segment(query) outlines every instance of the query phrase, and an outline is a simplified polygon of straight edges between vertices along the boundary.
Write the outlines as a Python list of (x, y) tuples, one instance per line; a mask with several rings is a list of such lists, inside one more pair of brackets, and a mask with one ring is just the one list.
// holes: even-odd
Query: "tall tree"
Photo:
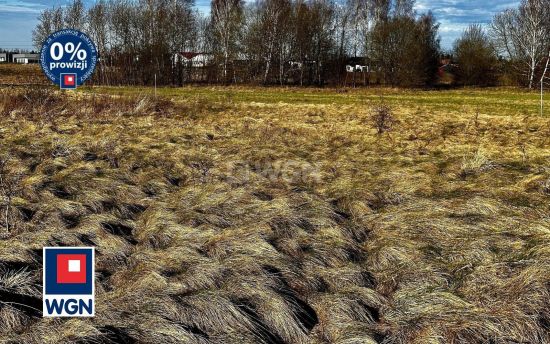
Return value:
[(550, 43), (550, 0), (522, 0), (518, 9), (509, 9), (496, 15), (491, 26), (494, 39), (497, 46), (512, 62), (515, 67), (517, 72), (524, 76), (526, 83), (530, 89), (534, 87), (537, 71), (545, 61), (548, 51)]
[(480, 85), (485, 86), (495, 84), (496, 66), (498, 61), (495, 49), (490, 39), (479, 24), (473, 24), (468, 27), (454, 45), (454, 56), (458, 64), (458, 80), (461, 84), (468, 85)]
[(261, 0), (250, 6), (250, 14), (247, 18), (248, 23), (247, 32), (247, 49), (251, 57), (255, 58), (262, 65), (263, 73), (262, 79), (264, 84), (269, 83), (269, 76), (275, 62), (275, 59), (280, 57), (278, 53), (285, 37), (284, 33), (286, 29), (290, 12), (290, 1), (286, 0)]
[(335, 9), (335, 3), (331, 0), (312, 0), (310, 4), (310, 18), (312, 26), (312, 50), (310, 55), (313, 59), (313, 63), (315, 66), (315, 81), (319, 86), (323, 85), (325, 68), (329, 59), (334, 56), (334, 34), (336, 30), (334, 19)]
[[(345, 4), (332, 0), (259, 0), (244, 7), (244, 0), (212, 0), (210, 17), (192, 10), (193, 0), (98, 0), (86, 10), (82, 0), (72, 0), (66, 8), (48, 9), (42, 13), (33, 36), (37, 47), (53, 31), (66, 27), (76, 28), (91, 35), (99, 51), (99, 71), (93, 80), (108, 84), (152, 84), (154, 80), (162, 84), (180, 85), (188, 78), (200, 75), (200, 80), (229, 82), (231, 68), (235, 81), (238, 76), (245, 80), (262, 82), (266, 84), (278, 81), (282, 84), (288, 81), (322, 85), (326, 82), (338, 82), (349, 58), (365, 56), (376, 59), (389, 83), (404, 84), (419, 84), (429, 82), (430, 69), (437, 65), (431, 60), (438, 47), (437, 26), (431, 16), (417, 17), (413, 10), (414, 0), (346, 0)], [(195, 52), (212, 53), (215, 59), (205, 58), (208, 67), (199, 72), (182, 59), (180, 52)]]
[(53, 31), (53, 15), (52, 10), (47, 9), (40, 13), (38, 19), (38, 23), (35, 29), (33, 30), (32, 37), (34, 45), (38, 50), (45, 40)]
[(212, 22), (216, 41), (214, 42), (222, 56), (223, 72), (223, 79), (226, 84), (228, 81), (228, 67), (230, 62), (237, 54), (237, 49), (242, 28), (243, 12), (243, 0), (212, 0), (211, 9)]
[(439, 50), (438, 25), (430, 12), (415, 20), (414, 15), (404, 16), (393, 16), (386, 20), (378, 22), (371, 33), (371, 40), (370, 53), (377, 65), (381, 68), (385, 81), (393, 86), (421, 86), (429, 84), (434, 81), (438, 64)]
[(370, 8), (371, 15), (375, 24), (382, 22), (387, 20), (390, 14), (391, 2), (391, 0), (371, 0), (372, 2)]
[(69, 28), (79, 30), (83, 30), (85, 23), (85, 9), (84, 4), (82, 0), (73, 0), (73, 2), (68, 5), (65, 10), (64, 16), (65, 28)]
[(369, 8), (371, 5), (371, 0), (348, 0), (347, 4), (351, 12), (351, 18), (350, 22), (351, 26), (350, 48), (349, 55), (355, 57), (366, 53), (366, 39), (368, 34), (370, 17), (369, 12)]
[(414, 16), (414, 8), (415, 0), (395, 0), (393, 7), (394, 16), (397, 17), (410, 17)]
[(103, 84), (110, 84), (109, 74), (106, 70), (106, 64), (108, 41), (108, 11), (107, 6), (104, 0), (100, 0), (90, 7), (87, 14), (88, 22), (88, 32), (91, 38), (95, 43), (97, 50), (98, 48), (99, 62), (98, 60), (100, 79)]
[(40, 13), (38, 19), (38, 23), (35, 29), (33, 30), (32, 37), (34, 45), (37, 49), (40, 49), (43, 43), (50, 34), (57, 31), (61, 30), (63, 27), (63, 9), (59, 7), (55, 7), (57, 8), (47, 9)]

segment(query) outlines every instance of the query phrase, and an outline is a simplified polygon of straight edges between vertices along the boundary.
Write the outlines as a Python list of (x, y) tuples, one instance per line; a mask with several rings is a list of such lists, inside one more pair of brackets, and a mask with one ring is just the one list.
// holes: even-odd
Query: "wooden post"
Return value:
[(348, 74), (349, 74), (347, 70), (346, 70), (344, 83), (344, 87), (348, 86), (347, 85)]
[(540, 112), (540, 116), (543, 116), (544, 104), (543, 92), (544, 88), (544, 80), (550, 64), (550, 48), (549, 50), (545, 67), (542, 74), (540, 82), (541, 83), (540, 87), (541, 97)]

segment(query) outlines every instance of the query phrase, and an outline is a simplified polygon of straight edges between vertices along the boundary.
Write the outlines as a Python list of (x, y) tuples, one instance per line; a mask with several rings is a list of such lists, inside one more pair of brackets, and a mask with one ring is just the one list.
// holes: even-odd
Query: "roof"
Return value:
[(201, 52), (179, 52), (180, 55), (187, 59), (191, 59), (197, 56), (202, 55), (212, 55), (207, 53)]
[(39, 56), (39, 54), (35, 53), (19, 53), (17, 54), (12, 54), (13, 58), (38, 58)]

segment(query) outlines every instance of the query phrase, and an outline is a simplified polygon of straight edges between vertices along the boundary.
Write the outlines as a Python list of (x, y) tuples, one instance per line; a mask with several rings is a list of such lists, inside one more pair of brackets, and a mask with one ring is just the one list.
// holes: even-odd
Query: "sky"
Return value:
[[(418, 13), (424, 13), (430, 10), (434, 13), (440, 25), (441, 46), (445, 49), (450, 49), (455, 39), (460, 36), (463, 31), (469, 24), (474, 23), (485, 25), (489, 23), (494, 14), (506, 8), (517, 6), (519, 1), (501, 0), (417, 0), (415, 7)], [(24, 49), (32, 49), (32, 31), (36, 24), (38, 15), (43, 9), (65, 5), (69, 0), (0, 0), (0, 48), (9, 49), (19, 48)], [(205, 13), (209, 11), (210, 0), (196, 0), (197, 8)]]

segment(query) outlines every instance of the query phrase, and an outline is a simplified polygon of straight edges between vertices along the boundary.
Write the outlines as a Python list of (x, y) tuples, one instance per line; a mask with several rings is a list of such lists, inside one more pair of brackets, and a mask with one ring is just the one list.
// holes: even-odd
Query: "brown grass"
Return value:
[[(419, 107), (393, 107), (392, 130), (378, 136), (371, 107), (362, 105), (233, 103), (175, 97), (171, 99), (3, 89), (0, 98), (0, 150), (5, 163), (4, 176), (14, 184), (9, 207), (10, 228), (0, 219), (0, 342), (33, 343), (258, 343), (550, 343), (550, 289), (549, 146), (550, 123), (546, 118), (488, 115), (460, 112), (431, 111)], [(97, 317), (89, 319), (41, 319), (41, 248), (53, 245), (92, 245), (97, 247)], [(6, 208), (3, 195), (0, 213)]]
[(42, 72), (39, 64), (32, 64), (24, 65), (20, 64), (4, 63), (0, 63), (0, 84), (7, 85), (26, 85), (31, 84), (35, 85), (39, 84), (44, 85), (49, 85), (50, 83), (46, 76)]

